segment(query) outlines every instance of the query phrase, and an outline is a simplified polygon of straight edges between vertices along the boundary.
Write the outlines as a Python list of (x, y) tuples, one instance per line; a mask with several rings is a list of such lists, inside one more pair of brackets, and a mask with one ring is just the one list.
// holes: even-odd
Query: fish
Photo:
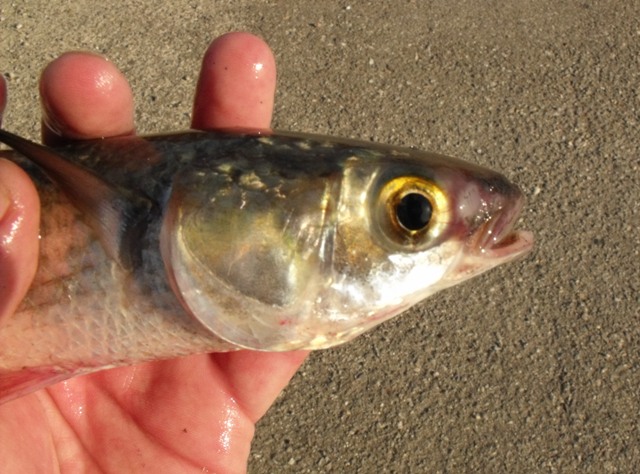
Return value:
[(15, 151), (2, 153), (23, 167), (36, 183), (41, 202), (40, 257), (34, 282), (16, 312), (0, 323), (0, 403), (74, 376), (118, 366), (208, 352), (241, 350), (276, 351), (328, 348), (348, 341), (439, 291), (527, 254), (534, 244), (531, 232), (513, 229), (525, 202), (521, 190), (499, 173), (458, 159), (419, 150), (301, 133), (242, 129), (233, 130), (189, 131), (161, 135), (117, 137), (82, 141), (59, 147), (47, 147), (0, 129), (0, 141)]

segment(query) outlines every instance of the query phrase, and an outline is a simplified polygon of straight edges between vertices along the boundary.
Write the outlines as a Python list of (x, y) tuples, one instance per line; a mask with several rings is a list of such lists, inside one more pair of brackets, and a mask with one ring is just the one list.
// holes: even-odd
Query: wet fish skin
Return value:
[[(74, 199), (65, 192), (65, 183), (57, 180), (58, 168), (40, 167), (18, 155), (12, 155), (12, 159), (26, 169), (36, 182), (41, 202), (40, 255), (37, 273), (29, 291), (13, 317), (6, 318), (0, 326), (0, 403), (75, 375), (138, 361), (161, 359), (201, 352), (234, 350), (232, 345), (219, 339), (186, 313), (169, 286), (157, 242), (158, 212), (150, 212), (149, 233), (140, 236), (131, 223), (140, 218), (113, 189), (88, 189), (97, 192), (86, 202), (81, 195)], [(171, 162), (147, 147), (145, 141), (113, 139), (99, 155), (114, 164), (113, 175), (109, 182), (118, 182), (117, 188), (131, 184), (139, 195), (161, 200), (169, 184), (168, 176), (175, 172), (178, 161)], [(59, 156), (96, 166), (95, 177), (106, 171), (101, 160), (93, 160), (95, 151), (88, 142), (61, 151)], [(69, 184), (84, 183), (87, 177), (76, 176)], [(87, 208), (86, 203), (97, 205), (102, 211), (95, 212)], [(142, 214), (150, 199), (136, 210)], [(102, 215), (102, 222), (96, 225), (96, 217)], [(104, 142), (95, 141), (99, 148)]]
[[(15, 157), (37, 180), (42, 204), (41, 259), (34, 284), (16, 314), (0, 325), (0, 401), (80, 373), (113, 366), (203, 352), (240, 349), (277, 350), (327, 347), (344, 342), (437, 291), (525, 253), (531, 246), (531, 234), (510, 232), (522, 204), (520, 191), (497, 173), (458, 160), (417, 151), (309, 135), (263, 132), (195, 132), (149, 137), (127, 137), (90, 141), (55, 150), (31, 144), (0, 130), (0, 139), (29, 157), (37, 166)], [(435, 216), (438, 232), (425, 241), (389, 240), (389, 226), (380, 224), (388, 207), (380, 200), (390, 182), (410, 176), (431, 184), (442, 192), (442, 207)]]

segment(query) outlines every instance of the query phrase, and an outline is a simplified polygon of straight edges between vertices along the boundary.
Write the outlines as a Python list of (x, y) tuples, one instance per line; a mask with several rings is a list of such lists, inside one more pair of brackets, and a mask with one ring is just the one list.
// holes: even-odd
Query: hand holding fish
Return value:
[[(65, 381), (0, 406), (0, 457), (4, 472), (124, 472), (167, 472), (227, 472), (241, 472), (245, 469), (255, 422), (261, 417), (304, 359), (305, 351), (279, 353), (240, 351), (196, 356), (114, 369)], [(116, 67), (99, 56), (85, 53), (70, 53), (55, 60), (43, 71), (41, 93), (44, 110), (43, 136), (46, 143), (134, 133), (131, 89)], [(269, 128), (275, 84), (275, 64), (269, 48), (260, 40), (250, 35), (237, 33), (223, 36), (212, 43), (204, 59), (195, 99), (192, 127), (198, 129), (229, 127)], [(0, 298), (0, 325), (9, 318), (28, 289), (36, 269), (38, 250), (39, 205), (36, 191), (26, 174), (11, 162), (0, 160)], [(4, 107), (5, 96), (0, 92), (0, 110)]]
[[(47, 427), (44, 436), (64, 451), (55, 457), (59, 462), (90, 463), (107, 472), (137, 462), (149, 468), (161, 455), (171, 456), (177, 470), (181, 464), (223, 472), (244, 470), (254, 421), (260, 417), (307, 354), (286, 351), (327, 348), (348, 341), (437, 292), (527, 253), (533, 244), (530, 232), (512, 230), (523, 204), (522, 192), (499, 173), (461, 160), (418, 150), (322, 136), (268, 130), (274, 91), (274, 62), (266, 45), (248, 34), (233, 34), (214, 41), (205, 57), (195, 101), (193, 127), (206, 130), (141, 137), (132, 135), (131, 94), (121, 73), (98, 56), (75, 53), (61, 57), (44, 71), (41, 88), (45, 113), (45, 141), (111, 136), (93, 140), (77, 140), (65, 146), (43, 146), (0, 128), (0, 141), (16, 151), (8, 157), (28, 172), (28, 176), (9, 163), (1, 163), (0, 179), (7, 187), (0, 231), (4, 231), (2, 253), (3, 322), (0, 326), (0, 403), (24, 396), (0, 409), (9, 422), (1, 427), (5, 436), (26, 426)], [(70, 381), (34, 395), (26, 394), (70, 378), (115, 367), (159, 360), (173, 360), (106, 372)], [(12, 454), (45, 439), (32, 436), (0, 444)], [(103, 450), (106, 440), (119, 446), (117, 452)], [(201, 353), (218, 355), (174, 359)]]

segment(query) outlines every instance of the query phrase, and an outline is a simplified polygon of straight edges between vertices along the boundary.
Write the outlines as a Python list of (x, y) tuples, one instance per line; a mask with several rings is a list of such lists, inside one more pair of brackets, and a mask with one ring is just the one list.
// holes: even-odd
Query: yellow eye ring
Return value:
[(442, 234), (449, 220), (449, 202), (443, 190), (433, 182), (424, 178), (413, 176), (403, 176), (392, 179), (383, 186), (380, 193), (379, 209), (381, 213), (379, 221), (383, 231), (388, 237), (394, 243), (421, 249), (428, 246)]

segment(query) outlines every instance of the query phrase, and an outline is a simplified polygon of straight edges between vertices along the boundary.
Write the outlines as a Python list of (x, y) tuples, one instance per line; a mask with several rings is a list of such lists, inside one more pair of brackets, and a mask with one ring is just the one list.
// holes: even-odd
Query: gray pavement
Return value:
[(38, 131), (37, 78), (41, 67), (63, 51), (84, 48), (108, 55), (131, 79), (137, 102), (137, 124), (142, 133), (186, 128), (201, 55), (211, 38), (231, 30), (247, 30), (263, 36), (275, 50), (280, 72), (275, 127), (353, 137), (430, 149), (499, 169), (522, 186), (529, 200), (520, 225), (534, 231), (538, 245), (530, 257), (438, 295), (356, 341), (336, 349), (315, 353), (258, 427), (249, 465), (251, 473), (393, 472), (640, 472), (640, 231), (640, 1), (384, 1), (232, 1), (114, 2), (0, 1), (0, 69), (9, 77), (10, 101), (4, 124), (13, 131), (36, 138)]

